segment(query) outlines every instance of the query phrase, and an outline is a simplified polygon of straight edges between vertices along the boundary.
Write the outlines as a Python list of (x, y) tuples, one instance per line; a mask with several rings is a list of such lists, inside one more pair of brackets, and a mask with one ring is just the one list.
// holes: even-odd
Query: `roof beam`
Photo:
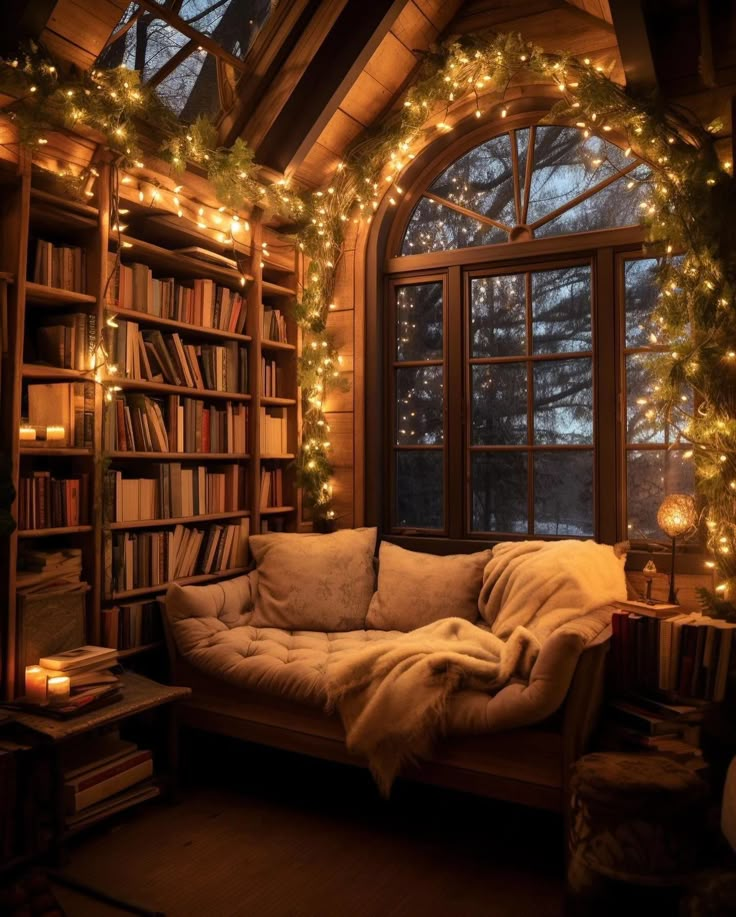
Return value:
[(610, 0), (610, 9), (628, 87), (636, 91), (647, 92), (657, 88), (657, 77), (643, 11), (640, 0)]
[(408, 0), (374, 0), (367, 4), (362, 0), (348, 0), (300, 76), (277, 115), (255, 147), (256, 159), (282, 173), (297, 168), (332, 116), (405, 5)]

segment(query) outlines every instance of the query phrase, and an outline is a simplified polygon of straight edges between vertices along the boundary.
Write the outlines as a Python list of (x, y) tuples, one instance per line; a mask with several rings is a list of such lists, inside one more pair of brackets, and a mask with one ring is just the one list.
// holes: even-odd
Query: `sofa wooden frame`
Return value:
[[(586, 646), (578, 661), (566, 699), (556, 714), (539, 724), (494, 734), (452, 737), (440, 743), (433, 758), (401, 773), (407, 779), (562, 813), (566, 812), (568, 775), (572, 764), (587, 750), (596, 724), (604, 693), (606, 663), (610, 634), (609, 627)], [(179, 655), (164, 613), (167, 646), (173, 683), (192, 687), (192, 696), (178, 705), (179, 722), (183, 726), (353, 766), (367, 767), (367, 761), (348, 752), (340, 719), (306, 705), (232, 687), (197, 670)]]

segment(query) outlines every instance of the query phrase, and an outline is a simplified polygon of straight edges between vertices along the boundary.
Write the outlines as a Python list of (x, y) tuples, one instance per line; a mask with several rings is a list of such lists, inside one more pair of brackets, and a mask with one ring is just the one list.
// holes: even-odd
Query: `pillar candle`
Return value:
[(39, 704), (45, 704), (47, 700), (47, 678), (46, 671), (41, 667), (37, 665), (25, 667), (25, 695), (27, 700), (32, 703)]
[(19, 433), (19, 438), (21, 442), (26, 441), (36, 441), (36, 431), (33, 427), (27, 426), (21, 426)]
[(47, 683), (48, 697), (49, 703), (53, 705), (62, 705), (69, 699), (70, 693), (70, 680), (68, 676), (55, 676), (48, 679)]
[(59, 442), (65, 440), (66, 435), (64, 426), (58, 425), (56, 426), (47, 426), (46, 431), (46, 438), (47, 442)]

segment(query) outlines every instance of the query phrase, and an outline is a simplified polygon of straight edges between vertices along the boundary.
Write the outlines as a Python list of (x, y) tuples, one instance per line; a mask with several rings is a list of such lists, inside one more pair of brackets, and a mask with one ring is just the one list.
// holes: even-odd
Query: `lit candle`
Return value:
[(41, 666), (35, 665), (25, 667), (25, 692), (26, 700), (35, 704), (45, 704), (47, 700), (47, 677), (46, 672)]
[(20, 441), (36, 441), (36, 431), (34, 427), (28, 426), (20, 426), (19, 437)]
[(70, 680), (68, 676), (55, 676), (48, 679), (47, 683), (48, 697), (49, 703), (53, 705), (60, 705), (64, 703), (69, 699), (70, 693)]
[(66, 436), (65, 427), (60, 425), (58, 426), (47, 426), (46, 431), (46, 438), (47, 442), (57, 442), (64, 441)]

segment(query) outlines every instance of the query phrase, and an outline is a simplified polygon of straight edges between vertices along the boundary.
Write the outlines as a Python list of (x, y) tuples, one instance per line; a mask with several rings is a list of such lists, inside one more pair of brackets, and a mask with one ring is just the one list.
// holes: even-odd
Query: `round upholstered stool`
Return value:
[(584, 756), (573, 768), (570, 786), (568, 889), (569, 910), (571, 914), (622, 915), (622, 908), (628, 908), (630, 913), (675, 914), (682, 886), (695, 865), (699, 846), (705, 826), (707, 787), (701, 779), (685, 767), (661, 755), (601, 753)]

